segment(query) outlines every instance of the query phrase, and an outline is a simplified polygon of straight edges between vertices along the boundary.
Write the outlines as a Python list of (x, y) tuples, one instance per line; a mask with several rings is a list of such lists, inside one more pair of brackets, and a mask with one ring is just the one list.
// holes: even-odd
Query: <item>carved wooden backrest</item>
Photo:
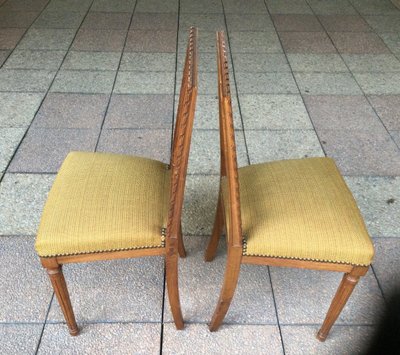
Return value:
[(237, 247), (241, 247), (242, 243), (239, 185), (237, 160), (234, 128), (232, 110), (231, 96), (229, 80), (229, 72), (225, 41), (223, 31), (217, 33), (217, 51), (218, 73), (218, 93), (219, 99), (221, 150), (221, 178), (227, 179), (228, 191), (228, 196), (229, 206), (225, 206), (225, 210), (229, 215), (226, 216), (228, 224), (227, 230), (230, 234), (228, 239), (230, 244)]
[(197, 29), (192, 27), (190, 29), (183, 74), (173, 140), (173, 144), (170, 164), (171, 172), (170, 202), (169, 206), (167, 232), (167, 247), (169, 238), (176, 239), (179, 232), (183, 201), (189, 153), (197, 94)]

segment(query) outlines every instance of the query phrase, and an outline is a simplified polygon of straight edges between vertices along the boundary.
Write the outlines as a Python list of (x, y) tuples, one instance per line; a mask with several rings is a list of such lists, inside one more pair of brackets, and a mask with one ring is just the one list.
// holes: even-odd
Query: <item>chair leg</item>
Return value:
[(234, 248), (229, 252), (228, 250), (228, 255), (224, 278), (223, 284), (218, 302), (208, 329), (212, 332), (217, 331), (221, 324), (229, 308), (235, 291), (237, 286), (239, 276), (240, 268), (241, 255), (242, 251), (241, 248)]
[(180, 225), (178, 235), (178, 251), (179, 255), (181, 258), (185, 258), (186, 256), (186, 251), (184, 245), (182, 231), (182, 227), (180, 223)]
[(219, 195), (216, 213), (214, 225), (213, 229), (204, 257), (205, 261), (212, 261), (215, 257), (216, 251), (218, 246), (219, 240), (223, 231), (224, 225), (223, 210), (223, 206), (222, 202), (221, 193)]
[(53, 268), (46, 268), (48, 274), (50, 279), (56, 296), (58, 300), (60, 306), (65, 318), (69, 331), (72, 336), (75, 336), (79, 334), (79, 329), (76, 322), (68, 291), (64, 276), (62, 270), (62, 266), (58, 264), (58, 267)]
[(175, 252), (173, 255), (166, 255), (166, 279), (168, 295), (171, 309), (176, 328), (180, 330), (184, 328), (183, 316), (182, 315), (179, 296), (178, 279), (178, 256)]
[(331, 328), (337, 319), (345, 305), (355, 287), (359, 280), (360, 276), (358, 275), (354, 275), (350, 272), (345, 274), (332, 301), (324, 321), (317, 335), (317, 339), (321, 341), (325, 341), (328, 335)]

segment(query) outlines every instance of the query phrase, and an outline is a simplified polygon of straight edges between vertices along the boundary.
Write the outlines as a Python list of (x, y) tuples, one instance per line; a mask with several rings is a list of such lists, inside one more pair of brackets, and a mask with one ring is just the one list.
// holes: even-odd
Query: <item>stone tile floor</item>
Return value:
[[(400, 279), (400, 12), (387, 0), (0, 0), (0, 349), (1, 354), (39, 353), (134, 353), (353, 354), (361, 353), (376, 325), (387, 298)], [(243, 267), (237, 293), (224, 325), (218, 333), (208, 333), (207, 325), (217, 298), (223, 273), (225, 249), (222, 245), (214, 263), (204, 264), (202, 256), (212, 224), (218, 187), (218, 119), (216, 93), (215, 30), (225, 29), (230, 48), (235, 117), (240, 165), (272, 160), (327, 155), (335, 158), (362, 211), (376, 247), (376, 256), (373, 267), (357, 288), (325, 343), (319, 343), (314, 337), (341, 277), (332, 273), (251, 266)], [(200, 28), (199, 96), (185, 201), (183, 228), (189, 257), (180, 263), (182, 307), (187, 324), (184, 332), (174, 330), (165, 294), (163, 259), (141, 259), (77, 265), (64, 268), (77, 318), (83, 333), (75, 339), (69, 336), (46, 276), (32, 247), (42, 207), (59, 166), (70, 150), (104, 151), (143, 155), (168, 162), (173, 119), (189, 25)]]

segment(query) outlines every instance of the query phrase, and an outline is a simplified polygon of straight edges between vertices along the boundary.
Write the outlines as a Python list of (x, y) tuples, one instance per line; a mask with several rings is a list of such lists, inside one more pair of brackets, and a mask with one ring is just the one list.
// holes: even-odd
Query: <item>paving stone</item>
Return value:
[[(39, 259), (34, 249), (34, 238), (30, 237), (20, 236), (16, 237), (2, 236), (0, 245), (1, 255), (1, 264), (0, 273), (2, 281), (0, 288), (2, 296), (1, 298), (0, 317), (1, 322), (44, 322), (52, 295), (51, 287), (46, 273), (41, 266)], [(7, 174), (2, 183), (4, 189), (11, 181), (14, 189), (25, 182), (14, 176), (10, 179), (14, 181), (6, 180), (8, 176)], [(2, 214), (1, 220), (5, 216), (4, 209), (12, 210), (2, 200), (1, 205)], [(27, 331), (28, 338), (33, 336), (32, 331)], [(10, 203), (15, 201), (9, 200), (6, 202)], [(22, 335), (17, 333), (16, 336), (19, 337)], [(16, 329), (10, 331), (16, 333)], [(0, 339), (4, 339), (4, 333)], [(7, 195), (10, 197), (10, 191), (9, 191)], [(25, 200), (24, 196), (19, 197)], [(28, 204), (32, 207), (31, 203)]]
[(381, 176), (390, 175), (400, 175), (400, 151), (387, 132), (381, 130), (373, 131), (350, 131), (344, 129), (342, 130), (318, 130), (318, 135), (328, 156), (333, 157), (336, 161), (341, 172), (346, 175), (377, 175)]
[(14, 48), (20, 40), (23, 35), (25, 31), (25, 29), (10, 28), (6, 28), (4, 29), (0, 29), (0, 48), (1, 50), (10, 49), (14, 49)]
[(222, 13), (223, 11), (222, 5), (221, 1), (215, 0), (206, 0), (198, 1), (186, 0), (182, 0), (180, 3), (180, 12), (183, 13), (197, 13), (195, 14), (204, 13)]
[(266, 2), (268, 9), (271, 14), (313, 14), (311, 9), (305, 0), (301, 0), (294, 2), (290, 0), (267, 0)]
[(178, 0), (173, 0), (166, 2), (167, 1), (151, 0), (147, 0), (145, 1), (138, 1), (135, 10), (138, 14), (139, 12), (152, 13), (177, 13), (179, 7)]
[(198, 28), (199, 32), (204, 30), (209, 31), (217, 31), (225, 29), (225, 20), (223, 14), (181, 14), (179, 21), (179, 27), (183, 29), (188, 29), (192, 26)]
[(186, 186), (184, 198), (184, 202), (182, 224), (183, 233), (185, 236), (192, 235), (210, 236), (212, 231), (214, 220), (218, 196), (219, 182), (219, 176), (193, 175), (188, 175), (186, 181)]
[(246, 73), (240, 72), (236, 74), (236, 80), (239, 94), (294, 94), (298, 93), (298, 90), (292, 74), (290, 73)]
[(25, 35), (22, 39), (18, 46), (18, 49), (46, 50), (64, 50), (68, 49), (74, 37), (75, 33), (75, 29), (65, 29), (31, 28)]
[(133, 53), (125, 52), (122, 58), (120, 68), (121, 71), (139, 71), (148, 72), (152, 71), (159, 72), (175, 72), (175, 68), (176, 56), (174, 53)]
[(381, 33), (390, 32), (399, 33), (400, 31), (400, 16), (399, 11), (394, 11), (392, 16), (365, 16), (365, 19), (368, 23), (377, 33)]
[[(93, 263), (66, 265), (63, 269), (77, 323), (98, 322), (160, 322), (161, 320), (164, 274), (164, 257), (151, 257), (149, 258), (137, 258), (121, 260), (105, 261)], [(65, 321), (59, 306), (58, 301), (54, 297), (48, 317), (48, 322)], [(86, 330), (86, 324), (81, 327)], [(66, 334), (68, 331), (64, 323)]]
[(394, 55), (388, 54), (372, 55), (374, 54), (366, 54), (362, 55), (358, 54), (351, 55), (342, 55), (344, 60), (352, 72), (400, 72), (400, 62)]
[(202, 349), (204, 353), (223, 354), (262, 354), (267, 348), (269, 354), (283, 354), (278, 327), (274, 326), (240, 325), (226, 325), (222, 327), (216, 332), (211, 333), (206, 325), (202, 324), (193, 324), (187, 325), (184, 332), (176, 332), (173, 324), (167, 324), (164, 326), (163, 347), (163, 353), (168, 354), (184, 354), (192, 352), (195, 349)]
[[(0, 28), (28, 28), (33, 22), (38, 15), (38, 12), (34, 11), (0, 11)], [(1, 1), (0, 4), (1, 7)]]
[[(324, 318), (344, 274), (337, 272), (271, 267), (270, 270), (279, 320), (281, 325), (292, 324), (322, 324)], [(368, 270), (368, 274), (361, 278), (346, 305), (335, 323), (337, 325), (345, 324), (360, 325), (369, 325), (376, 324), (383, 307), (384, 303), (382, 295), (372, 270)]]
[(25, 127), (29, 125), (33, 119), (36, 112), (39, 107), (41, 102), (43, 98), (43, 94), (35, 93), (0, 93), (0, 127), (9, 127), (13, 128), (18, 127)]
[[(194, 121), (194, 129), (210, 129), (219, 130), (219, 120), (218, 101), (218, 97), (213, 95), (198, 95), (196, 103), (196, 109)], [(232, 107), (234, 123), (236, 129), (242, 129), (242, 124), (238, 104), (236, 97), (232, 97)], [(175, 101), (175, 107), (176, 111), (179, 102), (179, 98), (180, 97), (176, 96)]]
[(400, 150), (400, 131), (391, 131), (389, 132), (392, 137), (392, 138), (396, 144), (399, 148)]
[(291, 67), (294, 72), (349, 72), (344, 62), (341, 57), (337, 54), (311, 54), (289, 53), (287, 56)]
[(47, 5), (46, 10), (51, 11), (66, 11), (85, 12), (88, 10), (92, 2), (91, 0), (53, 0)]
[(400, 81), (400, 73), (354, 73), (354, 76), (364, 92), (368, 95), (385, 95), (400, 94), (400, 86), (398, 85)]
[(294, 74), (302, 94), (319, 95), (361, 95), (362, 93), (356, 81), (355, 81), (350, 73), (300, 73), (298, 72)]
[[(370, 235), (377, 237), (398, 237), (400, 234), (400, 221), (398, 217), (400, 210), (399, 206), (400, 196), (400, 177), (346, 177), (346, 181), (353, 193), (364, 217)], [(394, 198), (394, 203), (389, 202)]]
[(398, 33), (381, 33), (380, 36), (386, 45), (393, 53), (400, 54), (400, 34)]
[(121, 56), (121, 52), (92, 52), (74, 51), (70, 51), (66, 57), (63, 63), (62, 69), (83, 70), (117, 70)]
[(373, 266), (375, 273), (386, 298), (389, 299), (400, 283), (400, 275), (398, 271), (400, 266), (400, 257), (399, 253), (400, 249), (400, 239), (397, 234), (396, 238), (375, 238), (374, 242), (375, 250), (375, 256)]
[(4, 50), (0, 50), (0, 66), (2, 66), (4, 62), (5, 62), (11, 51)]
[(115, 83), (114, 92), (118, 94), (174, 94), (174, 74), (166, 72), (153, 72), (149, 73), (143, 72), (119, 72)]
[[(191, 151), (189, 159), (188, 174), (219, 174), (220, 170), (220, 160), (218, 157), (220, 154), (220, 144), (219, 140), (220, 138), (219, 131), (215, 130), (194, 130), (192, 134)], [(242, 131), (236, 131), (235, 134), (238, 165), (241, 166), (247, 165), (247, 160), (246, 147)]]
[(4, 69), (0, 69), (0, 91), (30, 92), (46, 92), (48, 89), (55, 75), (56, 71), (38, 70), (24, 70)]
[(35, 69), (56, 70), (58, 69), (65, 55), (65, 51), (44, 51), (22, 50), (14, 50), (8, 59), (3, 68), (12, 69)]
[(247, 146), (251, 164), (261, 163), (270, 161), (288, 159), (294, 159), (308, 157), (322, 157), (324, 154), (320, 146), (317, 136), (313, 130), (268, 130), (258, 131), (248, 130), (246, 133)]
[(100, 12), (89, 12), (86, 16), (80, 28), (93, 29), (120, 30), (127, 30), (130, 23), (131, 15), (130, 13)]
[(45, 99), (40, 109), (37, 114), (33, 123), (33, 128), (85, 128), (100, 129), (106, 110), (109, 99), (109, 95), (93, 94), (84, 95), (75, 94), (49, 93)]
[(32, 235), (36, 234), (39, 221), (44, 203), (53, 181), (54, 175), (24, 174), (5, 174), (0, 186), (0, 235)]
[(136, 1), (137, 0), (114, 0), (111, 2), (108, 0), (95, 0), (92, 4), (92, 5), (90, 9), (92, 11), (113, 12), (131, 12), (132, 14)]
[(81, 29), (77, 34), (74, 41), (72, 45), (72, 50), (103, 51), (120, 51), (123, 49), (126, 33), (125, 31), (117, 30), (109, 30), (87, 29)]
[(306, 95), (304, 98), (308, 111), (317, 131), (321, 129), (338, 130), (351, 130), (374, 131), (382, 132), (384, 129), (381, 122), (368, 102), (363, 96), (314, 96)]
[(12, 161), (9, 167), (9, 171), (14, 172), (36, 172), (56, 173), (59, 169), (64, 159), (70, 151), (93, 151), (95, 147), (98, 135), (98, 130), (57, 129), (34, 128), (29, 130)]
[(165, 52), (176, 53), (176, 31), (172, 31), (136, 30), (132, 30), (134, 31), (129, 31), (125, 47), (125, 51), (138, 52)]
[(50, 89), (51, 92), (92, 93), (111, 93), (116, 75), (116, 71), (83, 71), (61, 70), (58, 73)]
[(361, 16), (357, 15), (327, 15), (323, 16), (319, 16), (319, 18), (326, 31), (331, 32), (370, 32), (372, 29), (368, 24)]
[(105, 128), (162, 128), (167, 129), (171, 128), (173, 117), (173, 95), (113, 95), (111, 99), (104, 125)]
[(230, 32), (229, 39), (231, 46), (232, 51), (235, 53), (282, 53), (282, 48), (278, 37), (276, 33), (272, 32), (257, 32), (246, 31), (242, 32)]
[(137, 30), (156, 30), (175, 31), (177, 30), (178, 18), (177, 14), (173, 13), (159, 13), (161, 14), (153, 13), (135, 13), (133, 17), (130, 29)]
[(8, 1), (2, 6), (2, 10), (7, 11), (33, 11), (40, 12), (46, 5), (48, 1), (44, 0), (16, 0), (12, 1)]
[(165, 163), (169, 163), (170, 156), (171, 136), (171, 129), (163, 129), (153, 130), (145, 129), (135, 130), (131, 129), (127, 130), (115, 129), (107, 129), (102, 131), (97, 150), (103, 152), (140, 156), (161, 161)]
[(282, 42), (282, 45), (286, 53), (300, 53), (309, 54), (336, 53), (336, 49), (332, 44), (329, 38), (325, 32), (281, 32), (279, 35)]
[(10, 160), (23, 136), (25, 132), (25, 128), (0, 128), (0, 135), (2, 138), (0, 142), (0, 172), (4, 172)]
[(233, 62), (236, 72), (290, 72), (290, 68), (286, 59), (285, 55), (281, 54), (266, 54), (260, 55), (249, 53), (251, 54), (243, 53), (233, 54)]
[(245, 129), (313, 129), (312, 125), (301, 97), (300, 95), (240, 95), (240, 101), (241, 111)]
[(274, 26), (271, 19), (268, 14), (226, 14), (226, 18), (227, 24), (229, 31), (235, 32), (240, 31), (274, 31)]
[(354, 8), (349, 2), (348, 0), (337, 0), (333, 2), (329, 0), (307, 0), (308, 4), (312, 9), (315, 14), (320, 15), (348, 14), (356, 14), (356, 10)]
[(286, 31), (305, 32), (324, 31), (317, 17), (314, 15), (294, 14), (296, 15), (273, 15), (272, 18), (274, 22), (277, 31)]
[(43, 326), (44, 325), (38, 324), (0, 324), (0, 330), (2, 337), (0, 340), (0, 351), (5, 354), (14, 355), (25, 353), (35, 353), (37, 345), (39, 341)]
[[(65, 324), (46, 324), (38, 353), (39, 354), (47, 354), (57, 352), (61, 354), (67, 354), (71, 352), (82, 354), (89, 354), (95, 352), (104, 353), (108, 353), (111, 349), (119, 354), (130, 354), (133, 352), (139, 354), (154, 354), (159, 353), (160, 344), (159, 340), (161, 329), (161, 324), (143, 323), (113, 323), (111, 324), (103, 323), (97, 324), (85, 324), (78, 337), (71, 337)], [(63, 349), (60, 351), (60, 344), (63, 344)]]
[(34, 23), (32, 27), (35, 28), (75, 29), (76, 30), (80, 26), (83, 19), (85, 15), (85, 12), (58, 11), (48, 11), (46, 10), (40, 15)]
[(267, 14), (267, 9), (263, 1), (255, 0), (249, 0), (245, 2), (245, 3), (239, 0), (228, 0), (223, 3), (225, 13), (228, 14), (234, 13), (235, 14), (259, 14), (263, 13)]
[(373, 326), (347, 326), (339, 325), (332, 328), (326, 341), (324, 342), (317, 341), (315, 337), (318, 331), (318, 326), (282, 326), (281, 329), (286, 355), (305, 355), (312, 354), (329, 355), (334, 353), (338, 355), (355, 354), (364, 354), (366, 350), (366, 340), (371, 338), (375, 329)]
[(375, 33), (359, 32), (330, 32), (330, 36), (333, 42), (337, 49), (340, 53), (349, 54), (380, 54), (389, 53), (388, 49), (382, 40)]
[[(226, 247), (219, 248), (218, 255), (213, 262), (204, 262), (204, 254), (208, 241), (208, 237), (200, 237), (196, 236), (188, 237), (184, 236), (184, 243), (189, 256), (179, 261), (179, 287), (182, 311), (186, 322), (193, 323), (209, 323), (214, 309), (217, 303), (223, 279), (226, 260)], [(224, 321), (225, 324), (277, 324), (276, 320), (273, 297), (267, 268), (263, 266), (247, 265), (242, 265), (238, 285), (231, 305)], [(164, 322), (173, 322), (166, 294)], [(221, 239), (221, 245), (225, 245), (224, 235)]]
[(388, 14), (392, 14), (397, 11), (395, 7), (390, 1), (386, 0), (381, 1), (379, 0), (351, 0), (352, 5), (363, 15), (369, 15)]

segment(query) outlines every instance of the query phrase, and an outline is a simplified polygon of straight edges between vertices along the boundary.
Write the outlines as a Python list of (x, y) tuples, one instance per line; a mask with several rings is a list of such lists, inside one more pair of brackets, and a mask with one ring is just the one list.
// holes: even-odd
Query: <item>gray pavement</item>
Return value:
[[(190, 354), (361, 354), (374, 330), (391, 290), (400, 283), (400, 12), (387, 0), (0, 0), (0, 354), (100, 353)], [(327, 155), (335, 159), (358, 203), (376, 247), (374, 266), (361, 281), (324, 344), (314, 338), (342, 275), (333, 273), (253, 266), (243, 267), (236, 296), (220, 332), (211, 333), (207, 330), (223, 277), (225, 249), (222, 243), (214, 263), (204, 263), (202, 257), (212, 226), (217, 196), (219, 159), (215, 30), (227, 31), (239, 165), (243, 166), (264, 161)], [(176, 108), (188, 29), (192, 25), (199, 27), (199, 94), (186, 191), (183, 229), (189, 257), (180, 263), (181, 298), (186, 327), (184, 331), (175, 331), (165, 294), (164, 266), (161, 258), (127, 260), (67, 266), (65, 272), (77, 320), (82, 329), (80, 337), (70, 338), (49, 282), (32, 247), (42, 207), (60, 164), (70, 150), (103, 151), (146, 156), (168, 162), (174, 112)]]

